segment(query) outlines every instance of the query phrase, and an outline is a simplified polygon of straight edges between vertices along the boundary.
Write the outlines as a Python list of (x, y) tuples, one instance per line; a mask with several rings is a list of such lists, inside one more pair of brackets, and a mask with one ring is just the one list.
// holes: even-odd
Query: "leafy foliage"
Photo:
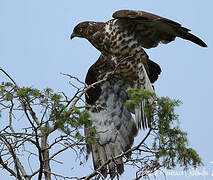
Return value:
[[(26, 139), (30, 139), (30, 142), (33, 142), (41, 153), (49, 153), (50, 150), (41, 151), (38, 139), (41, 138), (41, 142), (46, 142), (45, 139), (52, 133), (57, 130), (60, 130), (66, 136), (57, 137), (54, 142), (50, 143), (49, 147), (53, 146), (59, 142), (63, 142), (63, 149), (58, 152), (62, 152), (69, 147), (78, 149), (80, 155), (84, 148), (80, 148), (81, 144), (85, 138), (80, 130), (85, 126), (87, 127), (91, 125), (91, 121), (89, 121), (89, 113), (84, 108), (86, 107), (78, 107), (75, 103), (73, 106), (73, 98), (70, 99), (62, 93), (54, 93), (52, 89), (48, 88), (41, 91), (37, 89), (29, 87), (18, 87), (11, 83), (7, 82), (0, 85), (0, 102), (1, 104), (0, 111), (8, 110), (10, 119), (9, 122), (12, 122), (12, 118), (15, 110), (22, 110), (31, 124), (31, 133), (27, 133), (26, 135), (14, 138), (14, 143), (19, 138), (24, 144)], [(132, 109), (143, 101), (148, 101), (150, 98), (155, 99), (155, 104), (147, 104), (145, 107), (145, 111), (149, 116), (151, 111), (154, 116), (149, 136), (149, 142), (151, 142), (149, 146), (145, 142), (133, 151), (139, 151), (139, 153), (134, 160), (134, 152), (132, 161), (134, 166), (135, 164), (140, 163), (140, 177), (146, 176), (162, 167), (170, 169), (175, 167), (178, 165), (186, 169), (191, 166), (195, 167), (195, 168), (202, 164), (201, 159), (195, 150), (188, 146), (187, 133), (182, 131), (180, 128), (179, 118), (174, 109), (182, 103), (178, 100), (173, 100), (167, 97), (158, 97), (154, 94), (146, 90), (141, 90), (129, 88), (127, 90), (130, 98), (125, 102), (128, 108)], [(97, 133), (95, 128), (91, 126), (90, 131), (90, 136), (86, 138), (86, 141), (89, 145), (95, 143)], [(146, 152), (148, 153), (147, 157), (140, 158), (142, 150), (144, 157)], [(19, 150), (20, 146), (14, 146), (13, 149)], [(2, 130), (7, 135), (7, 128)], [(47, 143), (43, 145), (47, 149)], [(9, 155), (7, 159), (12, 158)], [(12, 123), (10, 123), (8, 127), (10, 127)], [(10, 154), (9, 149), (7, 154)], [(6, 161), (9, 165), (11, 163)], [(39, 135), (40, 132), (42, 136)]]
[(156, 103), (152, 105), (148, 104), (145, 108), (149, 111), (153, 112), (154, 119), (151, 126), (152, 127), (151, 131), (154, 138), (151, 141), (153, 145), (149, 148), (153, 153), (154, 157), (153, 162), (157, 163), (158, 167), (162, 167), (170, 169), (175, 167), (178, 165), (186, 169), (190, 166), (192, 166), (195, 168), (202, 165), (201, 159), (196, 151), (188, 146), (187, 133), (182, 131), (180, 128), (179, 118), (174, 109), (182, 103), (178, 100), (173, 100), (167, 97), (156, 97), (156, 95), (145, 90), (141, 90), (130, 88), (128, 88), (127, 91), (129, 95), (130, 99), (126, 101), (127, 108), (133, 108), (134, 106), (138, 106), (139, 103), (144, 100), (148, 100), (150, 98), (156, 99)]
[[(1, 101), (13, 101), (20, 102), (20, 106), (24, 106), (25, 103), (29, 104), (29, 106), (36, 107), (34, 106), (42, 107), (42, 109), (46, 109), (47, 120), (42, 123), (42, 127), (48, 132), (52, 128), (59, 129), (68, 134), (75, 129), (81, 128), (83, 125), (87, 125), (91, 122), (88, 120), (89, 116), (88, 112), (85, 110), (80, 110), (83, 108), (77, 106), (73, 107), (70, 107), (71, 100), (70, 100), (61, 93), (54, 93), (52, 89), (50, 88), (45, 89), (42, 91), (34, 88), (28, 87), (17, 88), (12, 84), (8, 82), (2, 84), (0, 87), (0, 97)], [(79, 137), (79, 132), (76, 132), (78, 139)]]

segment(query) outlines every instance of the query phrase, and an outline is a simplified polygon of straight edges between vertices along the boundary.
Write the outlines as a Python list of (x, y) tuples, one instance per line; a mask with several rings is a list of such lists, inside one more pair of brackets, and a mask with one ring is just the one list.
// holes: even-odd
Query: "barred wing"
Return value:
[(118, 19), (120, 23), (120, 26), (127, 30), (130, 29), (134, 29), (136, 36), (136, 37), (140, 42), (143, 47), (148, 48), (152, 48), (157, 46), (160, 42), (166, 44), (172, 41), (177, 37), (179, 37), (193, 42), (203, 47), (207, 47), (207, 46), (201, 39), (190, 33), (189, 32), (190, 30), (186, 28), (181, 26), (182, 25), (176, 22), (147, 12), (142, 11), (126, 10), (118, 10), (120, 11), (116, 11), (113, 15), (113, 18)]

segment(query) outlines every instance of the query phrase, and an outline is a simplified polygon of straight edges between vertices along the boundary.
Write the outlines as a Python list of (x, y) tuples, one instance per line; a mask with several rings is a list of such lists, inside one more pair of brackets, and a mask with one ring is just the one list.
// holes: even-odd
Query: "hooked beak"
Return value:
[(74, 37), (78, 36), (74, 33), (72, 33), (70, 37), (71, 41)]

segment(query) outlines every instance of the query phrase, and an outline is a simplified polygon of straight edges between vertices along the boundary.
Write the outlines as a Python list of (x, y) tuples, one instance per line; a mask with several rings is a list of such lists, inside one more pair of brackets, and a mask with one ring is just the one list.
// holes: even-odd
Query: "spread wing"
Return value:
[[(112, 75), (105, 81), (99, 84), (97, 84), (86, 92), (86, 102), (88, 105), (88, 111), (90, 114), (90, 120), (93, 122), (87, 127), (85, 127), (85, 136), (89, 138), (91, 128), (95, 127), (98, 133), (96, 137), (96, 143), (87, 145), (87, 150), (88, 154), (92, 152), (94, 168), (97, 169), (105, 163), (109, 158), (119, 155), (127, 150), (132, 146), (134, 139), (138, 131), (135, 120), (132, 117), (130, 110), (126, 109), (125, 102), (128, 98), (126, 91), (126, 87), (133, 86), (132, 82), (127, 81), (123, 79), (117, 75)], [(111, 62), (105, 56), (101, 55), (97, 61), (89, 68), (86, 78), (85, 82), (89, 85), (94, 83), (101, 79), (105, 76), (107, 72), (114, 70)], [(102, 175), (105, 177), (110, 173), (111, 179), (117, 174), (122, 174), (124, 170), (124, 166), (122, 158), (118, 158), (115, 162), (110, 162), (109, 165), (103, 167), (101, 170)], [(160, 72), (160, 67), (155, 63), (150, 60), (148, 64), (153, 71), (150, 77), (153, 83), (157, 79)], [(130, 154), (126, 156), (130, 156)]]
[(166, 44), (172, 41), (177, 37), (179, 37), (193, 42), (203, 47), (207, 47), (207, 46), (201, 39), (190, 33), (189, 32), (190, 30), (186, 28), (181, 26), (181, 24), (165, 18), (146, 12), (142, 11), (126, 10), (118, 10), (120, 11), (116, 11), (113, 15), (113, 18), (118, 19), (120, 23), (120, 26), (127, 30), (128, 29), (134, 29), (137, 38), (143, 47), (148, 48), (152, 48), (157, 46), (160, 42)]

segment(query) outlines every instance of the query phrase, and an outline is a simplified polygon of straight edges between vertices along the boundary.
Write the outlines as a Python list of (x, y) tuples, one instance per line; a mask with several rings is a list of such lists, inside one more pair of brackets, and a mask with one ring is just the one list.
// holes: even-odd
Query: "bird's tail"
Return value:
[[(137, 127), (139, 129), (141, 129), (141, 127), (144, 129), (150, 128), (151, 127), (151, 123), (153, 118), (153, 113), (147, 108), (148, 111), (144, 110), (146, 109), (146, 105), (151, 104), (152, 106), (155, 102), (155, 99), (152, 95), (149, 99), (145, 99), (139, 104), (140, 105), (135, 107), (135, 115)], [(134, 88), (139, 89), (145, 89), (152, 93), (154, 93), (154, 89), (146, 71), (144, 66), (142, 64), (141, 71), (138, 72), (139, 77), (139, 81), (136, 83)]]
[[(125, 105), (126, 100), (128, 99), (128, 95), (126, 92), (126, 88), (130, 86), (130, 84), (124, 80), (112, 77), (98, 85), (101, 87), (101, 93), (96, 101), (96, 105), (88, 107), (88, 111), (90, 115), (90, 119), (92, 123), (92, 127), (85, 127), (85, 137), (90, 138), (91, 134), (90, 128), (95, 127), (95, 138), (94, 142), (87, 145), (87, 153), (92, 153), (94, 169), (102, 174), (102, 176), (106, 178), (109, 173), (112, 180), (116, 175), (124, 173), (124, 163), (122, 157), (118, 157), (124, 152), (131, 148), (134, 138), (137, 134), (138, 130), (136, 127), (136, 123), (131, 115), (131, 113)], [(132, 155), (129, 153), (124, 155), (128, 158)]]

